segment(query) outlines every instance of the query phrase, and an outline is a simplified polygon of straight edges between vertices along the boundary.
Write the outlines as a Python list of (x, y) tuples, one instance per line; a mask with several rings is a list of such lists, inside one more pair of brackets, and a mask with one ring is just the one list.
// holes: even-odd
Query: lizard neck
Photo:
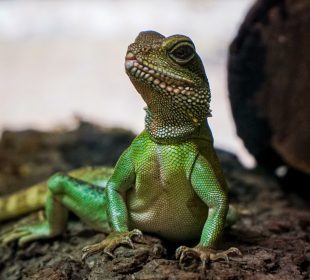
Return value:
[(145, 123), (145, 129), (154, 140), (154, 141), (162, 143), (168, 142), (181, 142), (186, 140), (189, 138), (199, 130), (200, 126), (199, 124), (194, 124), (190, 119), (183, 117), (179, 114), (173, 114), (173, 111), (163, 107), (161, 111), (160, 107), (157, 112), (152, 111), (152, 113), (149, 108), (145, 108), (146, 112)]

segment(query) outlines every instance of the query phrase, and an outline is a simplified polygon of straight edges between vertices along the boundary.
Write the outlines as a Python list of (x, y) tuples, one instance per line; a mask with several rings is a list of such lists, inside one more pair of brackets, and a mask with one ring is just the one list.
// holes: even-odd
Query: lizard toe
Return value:
[[(93, 255), (100, 252), (105, 250), (106, 248), (104, 242), (100, 242), (95, 244), (86, 246), (83, 248), (82, 249), (82, 258), (81, 256), (82, 261), (83, 261), (92, 255)], [(109, 253), (106, 254), (110, 255)], [(113, 258), (113, 255), (112, 256)]]
[(126, 245), (133, 249), (134, 248), (134, 244), (133, 243), (132, 238), (138, 236), (138, 237), (142, 237), (142, 232), (139, 230), (134, 230), (130, 231), (121, 233), (113, 232), (108, 235), (104, 240), (98, 243), (84, 247), (82, 250), (82, 260), (84, 260), (90, 256), (100, 252), (103, 252), (109, 256), (113, 258), (115, 258), (114, 257), (113, 253), (116, 248), (122, 245)]
[(241, 251), (238, 248), (232, 247), (227, 250), (221, 252), (211, 253), (210, 256), (210, 260), (213, 261), (219, 260), (222, 259), (226, 261), (227, 262), (229, 262), (229, 255), (233, 254), (234, 255), (242, 256), (242, 255)]
[(192, 267), (197, 260), (201, 262), (203, 268), (206, 268), (207, 263), (210, 261), (214, 261), (222, 259), (226, 260), (228, 263), (229, 259), (229, 255), (233, 254), (236, 255), (242, 256), (242, 254), (239, 249), (238, 249), (234, 247), (227, 249), (229, 250), (222, 251), (218, 251), (216, 250), (198, 245), (195, 247), (191, 248), (184, 246), (179, 247), (176, 252), (176, 258), (179, 259), (179, 264), (180, 262), (181, 267), (186, 268)]
[(27, 236), (25, 235), (30, 234), (26, 231), (21, 231), (17, 232), (11, 232), (7, 234), (1, 238), (0, 243), (2, 245), (6, 245), (16, 240), (18, 240), (24, 236)]

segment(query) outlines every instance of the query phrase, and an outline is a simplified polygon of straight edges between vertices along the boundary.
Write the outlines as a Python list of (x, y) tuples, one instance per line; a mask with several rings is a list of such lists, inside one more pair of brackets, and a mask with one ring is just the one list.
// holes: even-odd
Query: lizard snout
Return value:
[(130, 70), (134, 65), (134, 63), (136, 60), (136, 58), (134, 54), (130, 51), (128, 51), (125, 57), (125, 66), (126, 70)]

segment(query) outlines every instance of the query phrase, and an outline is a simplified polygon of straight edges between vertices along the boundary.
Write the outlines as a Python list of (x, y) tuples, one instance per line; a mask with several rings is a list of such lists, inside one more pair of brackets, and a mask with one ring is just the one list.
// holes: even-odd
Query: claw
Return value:
[(181, 254), (180, 258), (180, 262), (183, 263), (185, 257), (184, 250)]
[(201, 261), (203, 269), (205, 269), (207, 264), (209, 260), (212, 261), (223, 259), (229, 262), (229, 257), (227, 257), (231, 254), (235, 254), (241, 256), (242, 256), (242, 254), (239, 249), (238, 249), (234, 247), (230, 248), (226, 251), (218, 252), (216, 250), (208, 248), (199, 245), (191, 249), (185, 246), (183, 246), (179, 247), (176, 252), (176, 258), (180, 260), (179, 261), (182, 267), (184, 267), (184, 260), (188, 258), (193, 259), (198, 259)]
[(132, 231), (123, 233), (112, 233), (105, 239), (101, 242), (96, 244), (87, 246), (82, 249), (82, 259), (83, 261), (90, 256), (94, 254), (98, 253), (102, 251), (106, 254), (112, 258), (114, 258), (113, 251), (118, 247), (121, 245), (127, 245), (133, 249), (134, 249), (134, 245), (132, 239), (135, 236), (143, 237), (141, 230), (132, 230)]
[(112, 250), (111, 252), (108, 248), (105, 248), (103, 252), (112, 258), (114, 258), (115, 257), (113, 253), (112, 254)]
[[(101, 243), (96, 243), (98, 244), (90, 245), (89, 245), (85, 247), (82, 250), (82, 254), (83, 252), (81, 259), (82, 257), (82, 261), (83, 261), (90, 256), (95, 254), (101, 251), (104, 248), (101, 248)], [(109, 255), (108, 251), (107, 254)]]
[(137, 229), (135, 229), (131, 231), (129, 236), (130, 238), (135, 237), (142, 238), (143, 240), (143, 235), (141, 231)]
[(202, 268), (204, 272), (205, 270), (206, 269), (208, 260), (207, 257), (203, 256), (204, 257), (201, 257)]
[(25, 227), (23, 226), (19, 226), (21, 227), (14, 227), (7, 230), (1, 233), (2, 236), (0, 238), (0, 244), (6, 245), (7, 244), (15, 240), (19, 240), (18, 241), (25, 236), (29, 235), (30, 234), (29, 230)]
[(9, 243), (15, 240), (17, 240), (23, 237), (23, 236), (27, 235), (27, 232), (11, 232), (7, 237), (3, 237), (1, 240), (1, 244), (7, 245)]
[(180, 258), (181, 260), (180, 256), (182, 253), (184, 249), (185, 251), (186, 247), (184, 246), (179, 246), (181, 247), (177, 248), (175, 256), (176, 256), (176, 259), (179, 259)]
[(130, 248), (134, 249), (134, 245), (130, 237), (126, 237), (124, 241), (124, 244), (128, 245)]
[(232, 247), (227, 250), (222, 252), (219, 252), (214, 254), (210, 254), (210, 260), (216, 260), (223, 259), (227, 262), (229, 262), (229, 260), (228, 256), (231, 254), (235, 254), (241, 256), (243, 256), (242, 255), (241, 251), (238, 248)]

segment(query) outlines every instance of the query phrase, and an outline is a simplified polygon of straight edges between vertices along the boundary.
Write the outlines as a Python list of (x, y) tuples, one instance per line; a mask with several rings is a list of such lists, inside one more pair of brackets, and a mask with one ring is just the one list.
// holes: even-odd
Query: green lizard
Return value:
[[(205, 118), (210, 114), (210, 93), (208, 81), (201, 61), (190, 38), (182, 35), (164, 36), (154, 31), (140, 32), (133, 44), (129, 45), (125, 60), (126, 71), (133, 84), (146, 103), (145, 129), (122, 154), (114, 169), (103, 167), (81, 169), (65, 174), (58, 173), (45, 182), (31, 188), (33, 195), (22, 203), (23, 198), (27, 198), (27, 191), (0, 200), (0, 219), (4, 219), (27, 211), (27, 205), (32, 204), (32, 210), (42, 207), (45, 200), (45, 220), (35, 224), (19, 226), (6, 233), (0, 238), (0, 242), (7, 243), (17, 239), (20, 245), (33, 240), (53, 237), (62, 233), (67, 225), (68, 211), (72, 211), (85, 222), (95, 229), (109, 234), (102, 242), (83, 248), (83, 258), (101, 251), (113, 256), (113, 249), (122, 244), (133, 246), (132, 237), (137, 235), (142, 236), (142, 231), (155, 234), (172, 241), (186, 241), (200, 238), (199, 244), (192, 248), (182, 246), (175, 252), (181, 263), (186, 257), (196, 257), (204, 261), (226, 258), (231, 253), (241, 254), (237, 248), (231, 248), (225, 251), (216, 250), (220, 238), (224, 228), (228, 207), (227, 186), (217, 157), (213, 147), (213, 138)], [(20, 199), (19, 210), (16, 210), (16, 199)]]

